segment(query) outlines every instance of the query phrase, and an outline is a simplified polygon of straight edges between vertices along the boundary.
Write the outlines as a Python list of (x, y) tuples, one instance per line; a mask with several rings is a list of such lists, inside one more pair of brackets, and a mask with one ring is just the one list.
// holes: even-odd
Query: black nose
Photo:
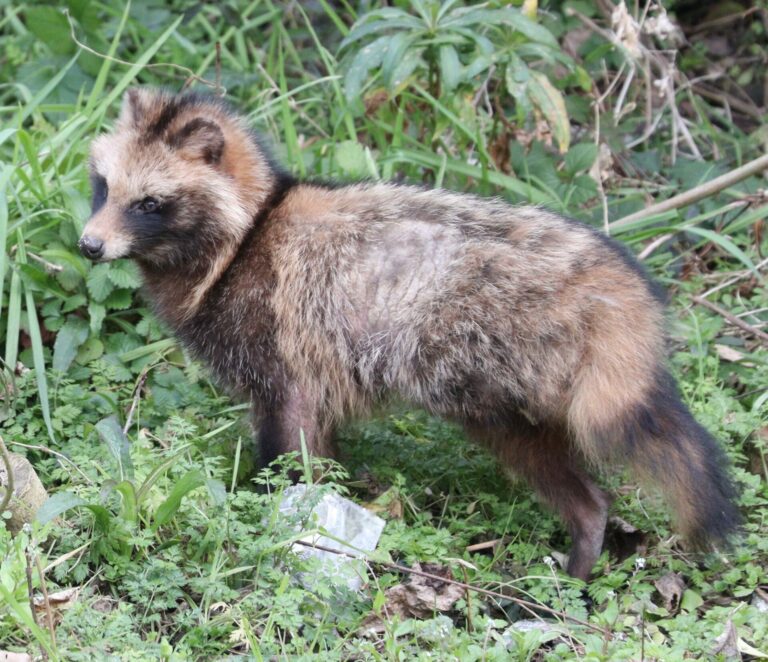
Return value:
[(80, 240), (78, 245), (82, 254), (89, 259), (96, 260), (102, 257), (104, 253), (104, 242), (100, 239), (85, 235)]

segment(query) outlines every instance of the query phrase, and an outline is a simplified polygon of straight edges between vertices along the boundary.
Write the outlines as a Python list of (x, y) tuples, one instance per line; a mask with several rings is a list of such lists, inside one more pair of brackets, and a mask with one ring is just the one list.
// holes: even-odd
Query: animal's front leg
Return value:
[(292, 451), (300, 451), (302, 434), (310, 454), (323, 457), (331, 457), (333, 453), (331, 426), (319, 402), (293, 383), (277, 395), (273, 403), (257, 415), (258, 437), (262, 467), (266, 467), (280, 455)]

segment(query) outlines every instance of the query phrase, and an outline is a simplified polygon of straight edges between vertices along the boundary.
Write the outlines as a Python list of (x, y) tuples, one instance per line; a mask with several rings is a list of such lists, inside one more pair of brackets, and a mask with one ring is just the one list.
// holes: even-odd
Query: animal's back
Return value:
[(275, 239), (276, 288), (271, 300), (277, 313), (281, 353), (304, 379), (343, 382), (331, 400), (339, 412), (355, 408), (393, 390), (435, 412), (465, 418), (504, 416), (504, 409), (522, 409), (531, 418), (565, 416), (572, 385), (594, 351), (612, 355), (635, 384), (640, 384), (663, 351), (662, 308), (645, 282), (617, 251), (608, 249), (592, 229), (539, 209), (513, 207), (498, 201), (446, 192), (380, 184), (363, 184), (333, 189), (304, 185), (291, 192), (276, 213), (280, 227)]

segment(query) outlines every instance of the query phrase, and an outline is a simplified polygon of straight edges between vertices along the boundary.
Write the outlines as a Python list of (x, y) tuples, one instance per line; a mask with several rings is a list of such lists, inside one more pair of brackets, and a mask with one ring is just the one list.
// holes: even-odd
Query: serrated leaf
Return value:
[(571, 146), (565, 157), (565, 167), (567, 171), (572, 174), (587, 170), (592, 166), (597, 156), (597, 145), (591, 143), (581, 143)]
[(87, 300), (84, 294), (78, 293), (67, 298), (62, 307), (61, 310), (62, 313), (66, 313), (71, 312), (86, 305)]
[(166, 524), (178, 510), (184, 497), (193, 490), (206, 484), (206, 480), (203, 474), (197, 470), (191, 470), (183, 475), (175, 485), (167, 499), (157, 508), (154, 518), (154, 526), (155, 528)]
[(86, 285), (91, 296), (95, 301), (100, 302), (104, 300), (114, 288), (109, 276), (110, 265), (106, 263), (94, 265), (86, 277)]
[(121, 288), (126, 288), (137, 289), (141, 284), (141, 279), (138, 267), (132, 262), (128, 261), (114, 262), (108, 272), (108, 279), (117, 286)]
[(340, 142), (336, 145), (335, 152), (336, 161), (340, 168), (348, 174), (355, 176), (363, 175), (366, 171), (366, 159), (364, 147), (356, 141), (350, 140)]
[(133, 301), (132, 291), (128, 289), (120, 289), (112, 292), (104, 301), (104, 307), (115, 310), (124, 310), (128, 308), (132, 305)]
[(564, 99), (560, 91), (556, 89), (545, 75), (540, 72), (533, 71), (527, 87), (530, 99), (547, 120), (559, 147), (560, 153), (567, 153), (570, 142), (570, 125)]
[(686, 589), (683, 593), (680, 603), (680, 609), (686, 612), (691, 612), (695, 610), (705, 602), (700, 595), (695, 591), (691, 589)]
[(52, 365), (53, 369), (62, 372), (68, 369), (75, 357), (79, 348), (87, 340), (89, 329), (88, 324), (82, 319), (74, 316), (70, 316), (58, 332), (55, 339)]

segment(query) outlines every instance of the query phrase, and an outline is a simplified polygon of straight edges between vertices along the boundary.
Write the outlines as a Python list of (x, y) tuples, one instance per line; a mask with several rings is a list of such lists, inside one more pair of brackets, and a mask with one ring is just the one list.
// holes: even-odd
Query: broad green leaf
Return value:
[(98, 528), (103, 531), (108, 531), (111, 516), (107, 509), (99, 505), (90, 503), (73, 493), (64, 491), (65, 492), (58, 492), (48, 498), (38, 510), (36, 514), (36, 520), (43, 524), (51, 521), (68, 510), (78, 507), (85, 507), (92, 511), (95, 517)]
[(528, 38), (548, 45), (554, 48), (558, 48), (557, 40), (551, 32), (539, 24), (523, 15), (519, 10), (513, 8), (491, 9), (478, 9), (466, 8), (470, 11), (464, 11), (459, 15), (445, 21), (445, 26), (470, 26), (479, 24), (496, 26), (500, 24), (508, 25)]
[(411, 48), (405, 52), (399, 64), (393, 73), (391, 83), (392, 89), (395, 93), (399, 93), (400, 89), (404, 87), (413, 72), (423, 61), (422, 57), (424, 50), (423, 48)]
[(162, 526), (168, 522), (178, 510), (181, 504), (182, 499), (193, 490), (206, 484), (205, 476), (198, 470), (191, 470), (183, 475), (174, 486), (168, 498), (157, 508), (154, 518), (154, 528)]
[(85, 365), (97, 359), (103, 355), (104, 349), (102, 341), (97, 338), (92, 337), (85, 342), (79, 349), (76, 356), (77, 362), (81, 365)]
[(52, 6), (29, 6), (25, 12), (27, 28), (53, 52), (60, 55), (74, 51), (75, 45), (69, 37), (70, 30), (68, 21), (60, 10)]
[(101, 263), (93, 266), (88, 274), (86, 278), (86, 284), (89, 292), (94, 300), (98, 302), (102, 302), (114, 288), (109, 276), (110, 264), (106, 263)]
[(95, 427), (100, 437), (106, 444), (110, 452), (117, 461), (119, 466), (119, 477), (121, 481), (126, 478), (133, 478), (133, 467), (130, 452), (130, 443), (124, 433), (115, 416), (109, 416), (98, 422)]
[(68, 369), (75, 357), (79, 348), (87, 340), (89, 329), (87, 322), (79, 317), (74, 316), (70, 316), (67, 320), (62, 328), (58, 331), (54, 345), (54, 349), (52, 365), (53, 369), (57, 371), (63, 372)]
[(551, 83), (545, 75), (540, 72), (532, 71), (527, 89), (531, 100), (547, 120), (559, 147), (560, 152), (564, 154), (568, 151), (570, 140), (570, 124), (563, 96)]
[(88, 306), (88, 311), (90, 318), (90, 328), (92, 333), (96, 334), (100, 332), (102, 324), (106, 316), (106, 309), (104, 305), (94, 302), (90, 302)]
[(136, 522), (138, 518), (138, 510), (136, 490), (130, 481), (125, 480), (115, 485), (113, 489), (121, 495), (122, 499), (122, 515), (124, 519), (130, 522)]
[(462, 66), (457, 51), (453, 46), (447, 45), (440, 46), (439, 56), (441, 79), (441, 84), (443, 92), (449, 92), (456, 88), (461, 80), (462, 74)]
[(405, 33), (398, 33), (390, 38), (387, 43), (381, 67), (383, 83), (390, 89), (392, 86), (393, 74), (402, 60), (404, 55), (412, 45), (416, 39), (418, 35)]
[(357, 100), (371, 70), (381, 65), (389, 47), (391, 38), (387, 36), (381, 37), (359, 51), (350, 64), (344, 79), (344, 90), (346, 98), (350, 101)]
[(66, 313), (71, 312), (82, 307), (86, 305), (87, 299), (85, 295), (80, 293), (77, 293), (67, 298), (62, 307), (61, 312)]
[(82, 258), (74, 254), (70, 251), (59, 248), (50, 248), (40, 251), (40, 255), (53, 262), (60, 263), (64, 263), (70, 266), (80, 275), (84, 278), (87, 276), (88, 271), (83, 262)]
[(347, 36), (341, 41), (340, 50), (357, 41), (369, 35), (388, 30), (400, 29), (413, 31), (423, 29), (424, 25), (416, 18), (399, 9), (393, 8), (387, 8), (367, 14), (364, 20), (354, 25)]
[(211, 478), (206, 480), (206, 486), (213, 502), (217, 506), (223, 506), (226, 502), (227, 494), (226, 485), (220, 480)]

